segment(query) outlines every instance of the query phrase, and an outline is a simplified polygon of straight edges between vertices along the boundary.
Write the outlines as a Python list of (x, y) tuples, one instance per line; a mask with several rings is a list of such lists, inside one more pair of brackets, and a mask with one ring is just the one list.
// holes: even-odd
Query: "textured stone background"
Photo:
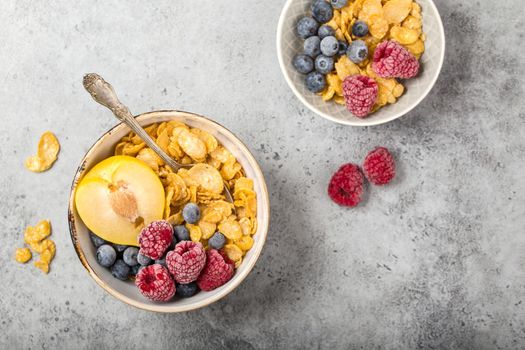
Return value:
[[(275, 30), (283, 1), (51, 1), (3, 0), (0, 13), (0, 99), (2, 127), (0, 131), (0, 213), (2, 240), (0, 247), (0, 348), (54, 349), (59, 348), (174, 348), (259, 349), (282, 348), (372, 349), (445, 348), (478, 349), (523, 349), (525, 345), (525, 184), (524, 21), (521, 0), (464, 2), (437, 0), (447, 35), (447, 54), (444, 69), (431, 95), (406, 117), (386, 125), (366, 129), (338, 126), (307, 111), (291, 93), (280, 73), (275, 52)], [(66, 207), (71, 178), (82, 155), (100, 134), (116, 123), (108, 113), (90, 99), (81, 86), (82, 74), (96, 70), (116, 86), (123, 99), (136, 113), (158, 109), (180, 108), (212, 117), (248, 141), (267, 178), (272, 200), (272, 226), (262, 257), (246, 281), (224, 300), (204, 309), (185, 314), (161, 315), (140, 311), (111, 298), (89, 278), (74, 253), (66, 224)], [(396, 152), (400, 174), (388, 188), (368, 188), (368, 200), (356, 209), (344, 210), (331, 203), (324, 191), (330, 176), (342, 162), (359, 162), (370, 148), (383, 144)], [(58, 254), (47, 277), (33, 267), (13, 263), (13, 249), (22, 243), (22, 228), (42, 218), (52, 219)], [(50, 172), (34, 175), (24, 170), (23, 159), (34, 151), (37, 137), (47, 129), (55, 131), (63, 144), (59, 160)]]

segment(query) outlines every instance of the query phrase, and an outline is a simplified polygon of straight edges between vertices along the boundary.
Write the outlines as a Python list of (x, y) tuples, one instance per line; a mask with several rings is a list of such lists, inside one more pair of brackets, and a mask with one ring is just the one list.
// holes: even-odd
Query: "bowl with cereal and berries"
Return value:
[(311, 110), (324, 118), (342, 124), (358, 126), (378, 125), (401, 117), (417, 106), (428, 94), (436, 82), (444, 62), (445, 40), (443, 25), (438, 11), (432, 0), (287, 0), (280, 17), (277, 33), (277, 48), (279, 63), (286, 81), (299, 100)]
[(95, 281), (108, 292), (120, 300), (139, 308), (159, 312), (181, 312), (200, 308), (220, 299), (237, 287), (251, 271), (263, 248), (269, 224), (269, 198), (264, 178), (258, 164), (246, 146), (226, 128), (207, 118), (190, 113), (177, 111), (157, 111), (138, 115), (136, 119), (158, 146), (178, 162), (189, 166), (173, 170), (129, 128), (121, 123), (105, 133), (86, 153), (75, 175), (69, 201), (69, 224), (72, 241), (81, 262)]

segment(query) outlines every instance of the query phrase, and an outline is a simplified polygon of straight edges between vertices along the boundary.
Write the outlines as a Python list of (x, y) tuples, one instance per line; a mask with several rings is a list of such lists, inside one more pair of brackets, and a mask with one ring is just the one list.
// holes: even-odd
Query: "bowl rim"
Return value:
[(441, 16), (433, 0), (427, 0), (432, 8), (437, 14), (437, 20), (439, 27), (439, 32), (443, 40), (443, 47), (440, 54), (438, 68), (435, 75), (424, 91), (422, 95), (411, 104), (402, 110), (393, 114), (387, 118), (379, 120), (374, 120), (373, 116), (363, 119), (359, 124), (352, 120), (343, 120), (336, 118), (329, 114), (322, 111), (308, 102), (301, 94), (296, 87), (286, 69), (282, 50), (283, 30), (284, 24), (288, 10), (292, 3), (298, 0), (287, 0), (281, 12), (277, 27), (276, 40), (277, 53), (279, 64), (281, 71), (284, 76), (287, 83), (294, 94), (308, 109), (326, 119), (339, 124), (364, 127), (384, 124), (399, 118), (407, 114), (413, 109), (420, 104), (423, 99), (426, 98), (434, 86), (441, 72), (444, 61), (446, 46), (446, 39)]
[(225, 288), (194, 305), (177, 306), (177, 304), (148, 304), (137, 301), (117, 291), (108, 285), (93, 269), (88, 262), (80, 245), (78, 240), (74, 213), (75, 209), (74, 204), (74, 193), (79, 182), (86, 170), (85, 166), (88, 158), (93, 154), (96, 148), (104, 142), (104, 140), (114, 132), (122, 128), (128, 128), (122, 122), (112, 127), (101, 135), (92, 145), (84, 155), (75, 173), (70, 191), (68, 209), (68, 223), (71, 239), (79, 260), (92, 278), (96, 281), (98, 285), (115, 298), (139, 309), (162, 313), (173, 313), (184, 312), (198, 309), (211, 304), (221, 299), (230, 293), (241, 284), (251, 271), (258, 260), (266, 241), (269, 226), (270, 216), (270, 204), (268, 191), (264, 175), (258, 163), (247, 146), (234, 134), (228, 129), (215, 121), (201, 115), (190, 112), (175, 110), (158, 110), (144, 113), (136, 116), (135, 117), (139, 122), (150, 117), (160, 116), (181, 115), (187, 115), (193, 118), (202, 119), (213, 124), (228, 136), (238, 141), (242, 151), (246, 156), (254, 165), (254, 171), (262, 178), (261, 188), (266, 199), (266, 210), (268, 214), (263, 226), (267, 229), (257, 232), (262, 242), (255, 250), (252, 259), (248, 262), (248, 268), (238, 275), (237, 279), (231, 281), (225, 285)]

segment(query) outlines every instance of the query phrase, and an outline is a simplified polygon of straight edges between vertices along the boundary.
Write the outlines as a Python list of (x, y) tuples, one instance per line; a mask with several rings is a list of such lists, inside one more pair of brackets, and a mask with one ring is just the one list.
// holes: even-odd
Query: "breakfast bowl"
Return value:
[(172, 313), (192, 310), (206, 306), (224, 297), (237, 287), (243, 281), (253, 268), (263, 248), (268, 230), (270, 213), (269, 204), (269, 198), (263, 174), (258, 164), (246, 146), (232, 133), (224, 127), (209, 119), (192, 113), (177, 111), (154, 111), (137, 116), (136, 119), (141, 126), (145, 127), (152, 124), (173, 121), (181, 122), (192, 128), (198, 128), (215, 137), (218, 142), (235, 157), (243, 169), (246, 177), (253, 180), (253, 190), (256, 194), (256, 220), (253, 238), (253, 246), (247, 251), (236, 269), (232, 278), (222, 286), (210, 291), (201, 291), (189, 298), (174, 298), (170, 301), (161, 303), (153, 301), (142, 295), (131, 279), (124, 281), (114, 278), (110, 270), (98, 264), (96, 254), (97, 249), (90, 238), (90, 231), (81, 218), (75, 204), (75, 195), (78, 190), (79, 183), (95, 165), (113, 155), (115, 147), (122, 138), (129, 134), (130, 130), (126, 125), (120, 123), (102, 135), (88, 151), (82, 160), (73, 180), (69, 201), (68, 216), (70, 233), (73, 244), (80, 261), (91, 277), (107, 292), (123, 302), (141, 309), (158, 312)]
[(357, 126), (370, 126), (385, 123), (398, 118), (408, 113), (420, 103), (432, 89), (440, 73), (443, 64), (445, 51), (445, 38), (443, 26), (438, 10), (432, 0), (414, 0), (421, 6), (422, 30), (426, 37), (424, 42), (425, 50), (419, 60), (421, 67), (418, 75), (411, 79), (402, 81), (404, 92), (395, 103), (388, 104), (364, 118), (358, 118), (348, 111), (344, 105), (324, 101), (320, 96), (308, 90), (305, 84), (305, 75), (298, 73), (292, 63), (294, 56), (303, 51), (303, 40), (296, 35), (296, 26), (299, 19), (309, 15), (312, 0), (287, 0), (281, 13), (277, 31), (277, 53), (280, 66), (286, 81), (293, 92), (302, 103), (312, 111), (321, 116), (336, 123)]

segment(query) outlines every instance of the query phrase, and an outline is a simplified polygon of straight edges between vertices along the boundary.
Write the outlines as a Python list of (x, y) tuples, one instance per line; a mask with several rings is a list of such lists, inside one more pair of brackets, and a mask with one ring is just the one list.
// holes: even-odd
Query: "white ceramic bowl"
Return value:
[(422, 6), (423, 29), (427, 37), (425, 44), (426, 50), (421, 59), (422, 69), (418, 77), (405, 82), (406, 91), (396, 103), (384, 107), (367, 118), (361, 119), (354, 116), (343, 106), (333, 103), (329, 103), (322, 101), (321, 97), (307, 90), (304, 83), (304, 75), (297, 73), (293, 67), (292, 62), (293, 56), (302, 51), (303, 40), (298, 38), (295, 33), (295, 27), (298, 20), (309, 13), (309, 7), (313, 0), (287, 0), (281, 14), (277, 31), (277, 50), (280, 67), (289, 86), (302, 103), (315, 113), (329, 120), (342, 124), (358, 126), (366, 126), (382, 124), (403, 116), (419, 104), (431, 90), (437, 79), (441, 70), (444, 59), (445, 47), (445, 37), (442, 22), (438, 11), (432, 0), (416, 0)]
[(235, 156), (246, 172), (247, 177), (254, 179), (254, 185), (257, 195), (258, 213), (257, 211), (258, 229), (254, 237), (254, 245), (247, 254), (231, 280), (224, 285), (210, 292), (200, 292), (191, 298), (181, 299), (177, 298), (167, 303), (156, 303), (142, 296), (132, 281), (124, 282), (113, 277), (108, 269), (102, 267), (96, 262), (95, 249), (89, 238), (89, 232), (78, 215), (74, 203), (75, 190), (79, 181), (86, 172), (100, 161), (112, 155), (115, 144), (130, 131), (126, 125), (119, 124), (104, 134), (89, 150), (84, 157), (75, 175), (71, 190), (69, 201), (69, 224), (72, 241), (81, 262), (91, 276), (99, 285), (116, 298), (138, 308), (159, 312), (181, 312), (200, 308), (220, 299), (229, 293), (241, 283), (254, 266), (262, 250), (268, 230), (270, 213), (268, 193), (263, 175), (255, 159), (245, 145), (232, 133), (222, 126), (204, 117), (185, 112), (175, 111), (156, 111), (136, 116), (142, 126), (170, 120), (177, 120), (206, 131), (210, 133)]

